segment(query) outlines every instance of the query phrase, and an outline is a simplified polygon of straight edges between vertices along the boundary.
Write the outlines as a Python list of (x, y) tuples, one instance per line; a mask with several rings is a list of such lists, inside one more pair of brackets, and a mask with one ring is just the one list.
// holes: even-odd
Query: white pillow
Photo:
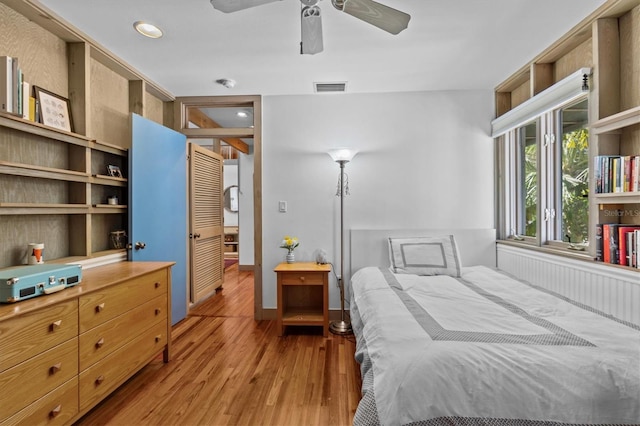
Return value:
[(388, 238), (391, 269), (392, 272), (400, 274), (431, 275), (448, 275), (454, 277), (460, 277), (461, 265), (458, 249), (453, 235), (443, 236), (400, 238)]

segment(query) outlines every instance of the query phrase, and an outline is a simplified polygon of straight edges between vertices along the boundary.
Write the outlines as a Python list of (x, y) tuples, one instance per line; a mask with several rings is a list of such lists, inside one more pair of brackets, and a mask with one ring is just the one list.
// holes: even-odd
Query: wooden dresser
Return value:
[(5, 390), (0, 407), (0, 426), (23, 424), (33, 425), (42, 424), (70, 424), (78, 419), (155, 357), (162, 353), (164, 362), (169, 362), (171, 321), (170, 314), (171, 262), (121, 262), (84, 270), (81, 284), (57, 293), (7, 305), (0, 305), (0, 388)]

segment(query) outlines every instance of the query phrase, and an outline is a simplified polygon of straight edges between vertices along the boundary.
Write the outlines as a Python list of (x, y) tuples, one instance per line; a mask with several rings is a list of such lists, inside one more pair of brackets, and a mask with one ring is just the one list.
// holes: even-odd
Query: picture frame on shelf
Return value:
[(38, 106), (39, 118), (39, 122), (48, 127), (66, 131), (73, 132), (73, 125), (69, 99), (63, 97), (38, 86), (33, 86), (34, 96)]
[(107, 170), (108, 176), (118, 178), (123, 178), (123, 176), (119, 166), (113, 165), (107, 165)]

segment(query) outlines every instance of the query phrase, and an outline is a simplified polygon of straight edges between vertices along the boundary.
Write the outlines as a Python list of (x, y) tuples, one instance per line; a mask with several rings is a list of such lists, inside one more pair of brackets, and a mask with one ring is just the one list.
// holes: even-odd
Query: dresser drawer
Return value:
[(29, 425), (51, 425), (51, 426), (68, 424), (75, 417), (78, 412), (78, 381), (77, 376), (70, 380), (11, 417), (5, 420), (0, 420), (0, 426)]
[(287, 272), (281, 273), (281, 281), (283, 285), (323, 285), (325, 273), (321, 272), (307, 272), (303, 271), (297, 272)]
[(72, 338), (78, 335), (78, 320), (77, 301), (73, 300), (41, 309), (0, 322), (0, 372), (5, 370), (40, 353)]
[(4, 393), (2, 404), (0, 404), (0, 420), (14, 414), (27, 404), (31, 403), (62, 384), (78, 374), (78, 364), (77, 355), (78, 347), (76, 337), (45, 352), (0, 373), (0, 389), (9, 390)]
[(84, 295), (79, 298), (79, 327), (81, 333), (101, 324), (122, 314), (146, 301), (167, 293), (168, 281), (168, 270), (164, 269), (137, 277), (111, 287)]
[(86, 370), (81, 372), (79, 382), (80, 410), (84, 411), (92, 407), (131, 376), (135, 372), (148, 363), (155, 354), (159, 354), (167, 343), (167, 326), (165, 321), (156, 324), (126, 344)]
[(96, 327), (80, 335), (79, 346), (80, 372), (84, 370), (119, 348), (128, 341), (134, 338), (157, 322), (162, 321), (166, 327), (167, 315), (167, 303), (166, 296), (158, 296), (152, 300)]

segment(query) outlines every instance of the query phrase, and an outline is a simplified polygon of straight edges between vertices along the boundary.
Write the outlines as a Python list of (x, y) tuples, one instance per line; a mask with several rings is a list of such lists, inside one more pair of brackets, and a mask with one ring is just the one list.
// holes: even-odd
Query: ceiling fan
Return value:
[[(407, 14), (372, 0), (331, 0), (332, 5), (337, 9), (395, 35), (406, 29), (411, 16)], [(323, 48), (321, 16), (321, 11), (318, 5), (318, 0), (300, 0), (301, 4), (301, 54), (313, 54), (322, 52)], [(246, 9), (281, 0), (209, 0), (214, 8), (225, 13), (231, 13)]]

